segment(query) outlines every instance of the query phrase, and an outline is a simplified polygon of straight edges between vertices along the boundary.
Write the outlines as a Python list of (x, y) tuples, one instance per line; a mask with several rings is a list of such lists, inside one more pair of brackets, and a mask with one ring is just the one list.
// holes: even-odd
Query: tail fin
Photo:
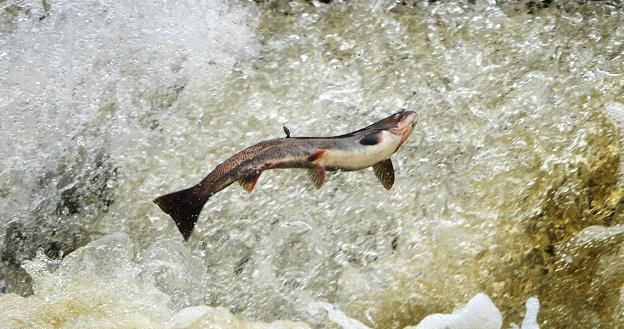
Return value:
[(202, 197), (201, 194), (196, 192), (196, 187), (193, 187), (186, 189), (161, 196), (152, 201), (156, 204), (166, 213), (172, 217), (185, 240), (187, 240), (191, 234), (201, 211), (204, 205), (207, 201), (209, 197)]

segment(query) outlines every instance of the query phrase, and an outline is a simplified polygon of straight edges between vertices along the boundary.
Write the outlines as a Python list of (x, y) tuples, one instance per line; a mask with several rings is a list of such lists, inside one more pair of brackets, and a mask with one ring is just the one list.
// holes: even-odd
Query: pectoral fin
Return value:
[(376, 176), (383, 185), (385, 189), (389, 190), (393, 186), (395, 175), (394, 177), (394, 172), (393, 165), (391, 159), (387, 159), (373, 165), (373, 169)]
[(310, 168), (307, 172), (307, 174), (310, 179), (316, 188), (316, 189), (320, 189), (324, 183), (326, 179), (326, 171), (325, 167), (321, 166), (317, 166)]
[(245, 189), (248, 193), (252, 192), (260, 176), (260, 173), (256, 175), (251, 175), (240, 179), (238, 182), (243, 189)]

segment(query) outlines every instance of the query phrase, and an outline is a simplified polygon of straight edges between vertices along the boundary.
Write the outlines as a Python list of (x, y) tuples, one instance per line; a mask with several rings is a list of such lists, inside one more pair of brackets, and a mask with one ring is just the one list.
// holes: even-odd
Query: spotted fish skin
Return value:
[(342, 170), (347, 171), (359, 170), (373, 166), (376, 175), (388, 190), (394, 181), (394, 172), (390, 158), (410, 135), (417, 121), (417, 116), (415, 112), (403, 110), (361, 129), (347, 134), (330, 137), (291, 137), (288, 129), (284, 127), (286, 137), (263, 141), (240, 151), (221, 163), (200, 182), (192, 187), (158, 197), (154, 202), (165, 212), (171, 216), (185, 239), (190, 236), (204, 204), (215, 194), (235, 182), (239, 182), (246, 191), (251, 192), (255, 187), (262, 172), (269, 169), (306, 168), (315, 187), (321, 188), (326, 179), (326, 171)]

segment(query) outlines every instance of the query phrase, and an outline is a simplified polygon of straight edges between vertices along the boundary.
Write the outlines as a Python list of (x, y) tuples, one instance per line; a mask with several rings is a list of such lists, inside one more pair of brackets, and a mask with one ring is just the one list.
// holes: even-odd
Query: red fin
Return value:
[(307, 172), (308, 176), (316, 188), (316, 189), (320, 189), (324, 183), (326, 179), (326, 171), (325, 167), (321, 166), (317, 166), (310, 168)]
[(248, 193), (252, 192), (260, 176), (260, 174), (256, 174), (258, 175), (252, 175), (242, 178), (238, 181), (242, 188), (245, 189)]
[(391, 159), (387, 159), (373, 165), (373, 169), (376, 176), (383, 185), (385, 189), (389, 190), (393, 185), (395, 177), (394, 172), (393, 165)]
[(319, 149), (308, 156), (308, 161), (313, 162), (322, 158), (327, 154), (327, 151), (323, 149)]

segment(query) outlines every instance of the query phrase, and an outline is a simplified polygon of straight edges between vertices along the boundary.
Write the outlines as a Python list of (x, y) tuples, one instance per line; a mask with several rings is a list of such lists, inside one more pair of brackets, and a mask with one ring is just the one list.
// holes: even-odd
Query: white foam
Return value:
[[(266, 322), (241, 320), (225, 308), (202, 305), (183, 308), (176, 312), (171, 303), (169, 295), (157, 289), (158, 280), (146, 274), (146, 270), (154, 271), (154, 263), (169, 255), (168, 250), (152, 248), (150, 254), (137, 257), (131, 239), (124, 233), (114, 233), (96, 240), (70, 254), (59, 264), (50, 260), (42, 254), (32, 261), (26, 262), (25, 267), (33, 279), (34, 295), (25, 297), (10, 294), (0, 297), (0, 316), (10, 326), (16, 326), (24, 321), (34, 326), (45, 326), (50, 323), (63, 323), (62, 328), (99, 328), (103, 322), (108, 326), (174, 329), (224, 328), (309, 329), (309, 325), (303, 322), (283, 321)], [(469, 300), (467, 304), (451, 314), (433, 314), (426, 317), (416, 326), (405, 329), (501, 329), (502, 315), (487, 295), (480, 293)], [(329, 321), (343, 329), (371, 329), (363, 323), (347, 315), (335, 305), (323, 302), (312, 302), (307, 311), (316, 319), (326, 316)], [(521, 329), (539, 329), (536, 321), (539, 304), (536, 298), (530, 298), (527, 302), (527, 311)], [(186, 267), (192, 256), (180, 253), (177, 267)]]
[(482, 293), (479, 293), (469, 300), (465, 306), (456, 311), (451, 314), (433, 314), (426, 317), (416, 326), (405, 328), (414, 329), (500, 329), (502, 325), (502, 315), (488, 296)]
[[(188, 126), (186, 113), (194, 111), (197, 106), (176, 108), (177, 101), (190, 95), (196, 99), (202, 99), (221, 91), (223, 78), (237, 61), (254, 55), (258, 48), (253, 28), (255, 24), (253, 6), (242, 7), (211, 0), (188, 1), (182, 0), (160, 2), (146, 1), (52, 1), (45, 9), (42, 1), (3, 2), (2, 7), (18, 8), (11, 32), (0, 32), (0, 108), (3, 118), (0, 122), (0, 188), (7, 195), (0, 198), (0, 230), (10, 218), (26, 217), (31, 210), (55, 195), (67, 183), (60, 179), (42, 187), (42, 177), (63, 164), (71, 169), (73, 157), (84, 156), (77, 161), (90, 163), (92, 155), (104, 148), (123, 167), (128, 150), (121, 147), (129, 142), (135, 145), (148, 142), (151, 132), (145, 119), (159, 113), (169, 112), (182, 126)], [(173, 119), (165, 125), (174, 126)]]
[(310, 305), (309, 310), (314, 316), (321, 310), (326, 311), (328, 319), (339, 326), (344, 329), (370, 329), (369, 327), (358, 321), (348, 316), (339, 309), (339, 308), (332, 304), (322, 302), (318, 302)]
[[(0, 295), (0, 315), (6, 328), (48, 328), (52, 326), (65, 329), (82, 328), (111, 328), (198, 329), (202, 328), (229, 329), (243, 328), (274, 329), (310, 329), (306, 323), (287, 321), (263, 322), (240, 320), (224, 308), (215, 308), (203, 305), (184, 308), (177, 312), (171, 308), (169, 295), (158, 290), (152, 277), (143, 275), (145, 269), (153, 266), (138, 263), (130, 237), (122, 233), (115, 233), (98, 239), (67, 256), (59, 266), (48, 259), (42, 254), (25, 265), (34, 282), (34, 294), (26, 298), (14, 294)], [(168, 255), (165, 250), (162, 255), (154, 255), (155, 259)], [(52, 272), (50, 266), (59, 268)]]
[(269, 323), (261, 322), (239, 320), (225, 308), (216, 308), (205, 306), (196, 306), (183, 309), (177, 313), (167, 322), (166, 327), (172, 329), (202, 329), (206, 328), (221, 329), (245, 329), (249, 328), (266, 329), (311, 329), (308, 325), (300, 322), (282, 321), (277, 321)]
[(523, 318), (521, 329), (539, 329), (539, 325), (537, 322), (537, 318), (540, 306), (539, 301), (536, 297), (532, 297), (526, 300), (526, 311), (524, 319)]

